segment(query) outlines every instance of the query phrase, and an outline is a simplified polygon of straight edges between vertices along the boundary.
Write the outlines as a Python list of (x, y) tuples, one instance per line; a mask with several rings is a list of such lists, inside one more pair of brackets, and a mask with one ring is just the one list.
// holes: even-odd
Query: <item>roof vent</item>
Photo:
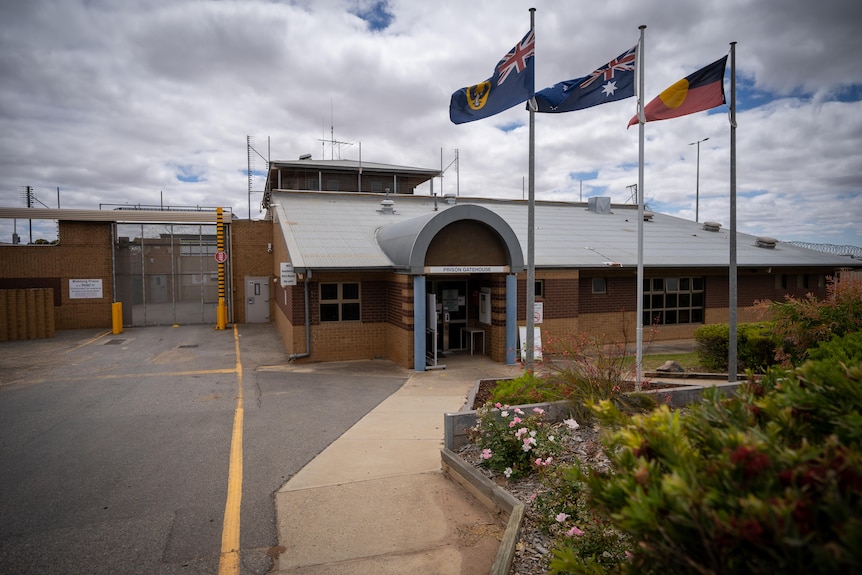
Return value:
[(394, 204), (393, 200), (385, 199), (380, 204), (382, 209), (376, 210), (380, 213), (385, 214), (395, 214)]
[(773, 249), (776, 247), (777, 241), (776, 239), (769, 237), (757, 237), (755, 241), (755, 246), (758, 247), (768, 249)]
[(650, 211), (646, 211), (643, 213), (643, 217), (644, 221), (652, 221), (654, 217), (654, 213)]
[(453, 194), (445, 194), (444, 197), (445, 202), (450, 205), (455, 205), (456, 203), (456, 196)]
[(299, 156), (299, 160), (311, 160), (312, 158), (312, 154), (308, 153), (304, 154)]
[(714, 232), (719, 232), (721, 227), (721, 223), (711, 221), (707, 221), (703, 223), (703, 229), (707, 231)]
[(588, 198), (588, 211), (601, 214), (611, 214), (611, 197), (604, 197), (596, 196)]

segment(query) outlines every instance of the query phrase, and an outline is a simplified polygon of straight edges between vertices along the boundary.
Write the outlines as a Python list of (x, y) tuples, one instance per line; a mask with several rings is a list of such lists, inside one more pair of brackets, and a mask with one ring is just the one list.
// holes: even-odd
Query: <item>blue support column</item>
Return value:
[(413, 277), (414, 305), (414, 371), (420, 372), (425, 371), (426, 363), (426, 326), (427, 322), (426, 315), (426, 285), (425, 276), (418, 275)]
[(513, 365), (517, 362), (517, 333), (518, 329), (517, 322), (517, 276), (513, 274), (506, 275), (506, 364)]

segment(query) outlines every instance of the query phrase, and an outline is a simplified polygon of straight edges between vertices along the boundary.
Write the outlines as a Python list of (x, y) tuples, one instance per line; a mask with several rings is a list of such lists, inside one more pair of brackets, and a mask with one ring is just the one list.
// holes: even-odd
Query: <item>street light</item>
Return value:
[(708, 140), (709, 137), (702, 139), (688, 144), (697, 146), (697, 159), (696, 192), (696, 222), (700, 221), (699, 220), (699, 175), (700, 153), (700, 143)]

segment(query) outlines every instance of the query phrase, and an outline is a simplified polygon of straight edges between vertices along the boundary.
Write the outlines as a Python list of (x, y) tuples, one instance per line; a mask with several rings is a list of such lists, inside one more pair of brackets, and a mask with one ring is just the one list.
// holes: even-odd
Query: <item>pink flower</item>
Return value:
[(534, 462), (534, 464), (538, 466), (542, 466), (542, 460), (541, 458), (537, 458)]
[(517, 439), (521, 440), (525, 434), (527, 434), (529, 430), (527, 428), (521, 427), (523, 428), (518, 429), (515, 435)]
[(557, 514), (555, 518), (557, 522), (562, 523), (567, 520), (570, 516), (569, 514), (563, 513), (562, 512)]
[(580, 536), (584, 534), (585, 533), (576, 526), (574, 526), (569, 530), (568, 530), (566, 534), (570, 536)]
[(540, 415), (543, 415), (545, 412), (546, 411), (541, 408), (537, 407), (534, 407), (532, 411)]
[(516, 423), (520, 423), (522, 420), (518, 417), (517, 416), (513, 418), (513, 422)]
[(487, 460), (491, 458), (492, 457), (492, 453), (491, 449), (485, 448), (487, 449), (483, 449), (481, 456), (483, 459)]
[(523, 415), (525, 413), (522, 410), (516, 407), (514, 410), (515, 413), (519, 415)]
[(498, 402), (496, 404), (495, 402), (495, 407), (499, 409), (502, 408), (502, 404)]

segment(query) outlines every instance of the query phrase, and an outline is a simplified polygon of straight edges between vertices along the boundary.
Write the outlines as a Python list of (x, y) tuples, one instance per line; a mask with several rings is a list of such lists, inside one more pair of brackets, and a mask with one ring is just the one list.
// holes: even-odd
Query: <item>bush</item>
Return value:
[(652, 396), (631, 391), (641, 391), (631, 383), (635, 378), (633, 367), (627, 355), (625, 343), (603, 345), (598, 338), (584, 335), (550, 339), (543, 353), (554, 359), (548, 362), (548, 381), (560, 389), (564, 398), (570, 401), (576, 419), (587, 421), (592, 420), (592, 413), (588, 406), (601, 400), (609, 400), (625, 413), (634, 413), (655, 408), (655, 401)]
[[(776, 346), (771, 325), (762, 323), (745, 323), (737, 325), (737, 351), (738, 369), (742, 371), (751, 370), (757, 373), (762, 373), (770, 366), (775, 364), (775, 350)], [(728, 368), (729, 343), (729, 324), (713, 324), (703, 326), (697, 329), (694, 334), (697, 345), (697, 351), (700, 363), (704, 368), (720, 372), (726, 372)]]
[[(735, 397), (725, 398), (717, 388), (705, 394), (704, 400), (681, 414), (663, 407), (648, 414), (626, 417), (607, 400), (594, 408), (601, 421), (615, 429), (606, 435), (605, 444), (616, 473), (601, 474), (575, 469), (576, 479), (588, 485), (590, 502), (632, 538), (631, 559), (619, 564), (621, 570), (633, 573), (859, 573), (862, 568), (862, 404), (862, 364), (843, 367), (829, 360), (809, 363), (793, 371), (772, 369), (760, 380), (743, 384)], [(589, 572), (583, 565), (562, 563), (560, 572)]]
[(494, 405), (488, 403), (477, 411), (477, 424), (468, 431), (468, 438), (482, 449), (482, 464), (503, 474), (508, 478), (515, 478), (550, 465), (561, 449), (558, 436), (544, 420), (545, 412), (539, 408), (533, 408), (528, 414), (517, 407), (512, 407), (498, 403)]
[(774, 324), (773, 329), (777, 341), (776, 358), (786, 366), (802, 364), (808, 355), (808, 350), (832, 338), (862, 330), (862, 280), (842, 279), (840, 282), (828, 277), (826, 300), (819, 300), (811, 293), (802, 298), (788, 296), (784, 302), (758, 301), (754, 307), (764, 315), (771, 315)]
[(857, 363), (862, 362), (862, 331), (857, 331), (840, 337), (836, 337), (827, 342), (821, 342), (814, 348), (808, 351), (808, 356), (811, 360), (832, 362), (834, 364), (838, 364), (851, 365)]
[(533, 372), (526, 372), (513, 379), (498, 381), (490, 394), (491, 402), (512, 405), (519, 405), (557, 401), (566, 398), (560, 386), (543, 377), (538, 376)]

